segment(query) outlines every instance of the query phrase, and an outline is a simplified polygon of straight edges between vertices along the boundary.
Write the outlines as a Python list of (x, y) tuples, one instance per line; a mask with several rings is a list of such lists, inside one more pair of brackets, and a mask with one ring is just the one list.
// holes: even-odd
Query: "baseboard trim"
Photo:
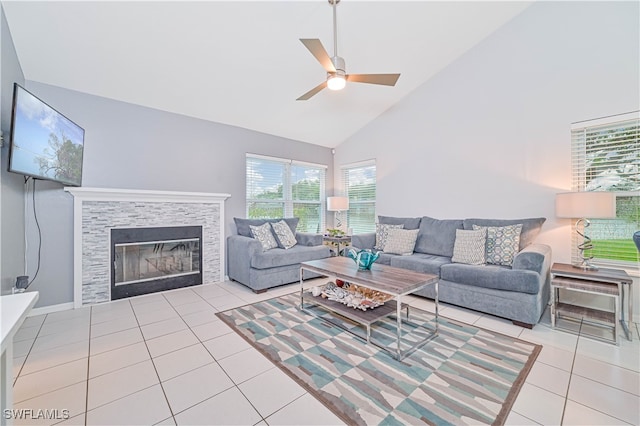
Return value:
[(74, 302), (69, 302), (61, 304), (54, 305), (41, 307), (32, 309), (27, 316), (28, 317), (46, 314), (67, 310), (74, 309)]

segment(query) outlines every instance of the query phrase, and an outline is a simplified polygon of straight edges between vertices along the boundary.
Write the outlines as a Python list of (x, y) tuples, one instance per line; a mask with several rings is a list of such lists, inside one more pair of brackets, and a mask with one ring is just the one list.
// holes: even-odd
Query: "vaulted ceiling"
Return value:
[(336, 146), (385, 111), (527, 7), (531, 2), (437, 1), (375, 1), (341, 0), (337, 8), (338, 26), (338, 52), (345, 60), (348, 73), (402, 73), (395, 87), (353, 84), (338, 92), (325, 90), (307, 101), (295, 101), (299, 96), (325, 80), (326, 73), (301, 42), (299, 38), (319, 38), (329, 53), (333, 54), (332, 10), (328, 0), (302, 1), (138, 1), (70, 1), (2, 1), (19, 60), (26, 79), (113, 99), (329, 147)]

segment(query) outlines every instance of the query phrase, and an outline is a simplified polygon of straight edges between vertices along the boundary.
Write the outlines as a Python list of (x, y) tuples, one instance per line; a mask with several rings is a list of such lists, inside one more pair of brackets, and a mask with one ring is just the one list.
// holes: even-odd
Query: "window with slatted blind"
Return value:
[[(574, 191), (608, 191), (616, 193), (616, 219), (592, 219), (587, 233), (593, 240), (594, 248), (590, 253), (598, 263), (621, 267), (638, 267), (639, 255), (632, 238), (633, 233), (640, 229), (640, 112), (630, 113), (576, 123), (571, 127), (572, 143), (572, 186)], [(576, 246), (578, 236), (573, 232), (575, 240), (572, 256), (575, 262), (578, 257)]]
[(349, 198), (349, 209), (347, 213), (347, 219), (348, 227), (352, 229), (354, 233), (375, 232), (376, 198), (376, 168), (375, 161), (367, 161), (343, 166), (341, 170), (344, 195)]
[(325, 200), (326, 172), (327, 166), (323, 165), (278, 158), (247, 154), (246, 159), (246, 210), (247, 218), (269, 218), (296, 217), (300, 219), (297, 230), (301, 232), (321, 232), (325, 227)]

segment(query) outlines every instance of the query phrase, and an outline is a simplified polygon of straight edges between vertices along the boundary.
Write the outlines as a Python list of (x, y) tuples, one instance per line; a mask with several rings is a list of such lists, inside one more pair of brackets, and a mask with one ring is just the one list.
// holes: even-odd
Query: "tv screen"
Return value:
[(55, 181), (71, 186), (81, 186), (84, 139), (84, 130), (73, 122), (19, 85), (14, 82), (14, 93), (10, 141), (9, 171), (40, 179)]

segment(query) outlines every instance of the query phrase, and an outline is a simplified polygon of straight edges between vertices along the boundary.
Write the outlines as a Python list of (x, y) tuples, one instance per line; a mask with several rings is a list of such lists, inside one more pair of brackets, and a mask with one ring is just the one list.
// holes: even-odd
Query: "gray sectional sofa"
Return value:
[[(296, 237), (297, 244), (289, 249), (275, 248), (264, 251), (261, 243), (252, 237), (249, 225), (258, 226), (268, 222), (277, 222), (283, 219), (250, 219), (234, 218), (238, 234), (229, 236), (227, 242), (228, 275), (230, 279), (241, 283), (247, 286), (257, 293), (261, 293), (272, 287), (299, 281), (299, 262), (322, 259), (330, 256), (330, 249), (323, 244), (323, 235), (317, 234), (296, 232), (298, 218), (284, 218)], [(305, 274), (305, 278), (313, 278), (313, 274)]]
[[(535, 218), (516, 220), (492, 220), (484, 219), (440, 220), (425, 216), (421, 218), (404, 218), (379, 216), (379, 224), (402, 224), (405, 229), (419, 229), (418, 235), (413, 254), (405, 256), (383, 253), (376, 262), (416, 271), (439, 275), (439, 300), (445, 302), (502, 317), (512, 320), (516, 324), (530, 328), (537, 324), (548, 302), (550, 295), (550, 283), (551, 247), (533, 242), (539, 232), (545, 219)], [(457, 229), (473, 230), (473, 225), (484, 226), (504, 226), (522, 223), (519, 248), (511, 266), (485, 265), (474, 265), (452, 262), (453, 252)], [(376, 242), (376, 233), (356, 234), (352, 238), (352, 247), (362, 249), (373, 249)], [(431, 286), (415, 294), (431, 298), (435, 297), (434, 288)]]

